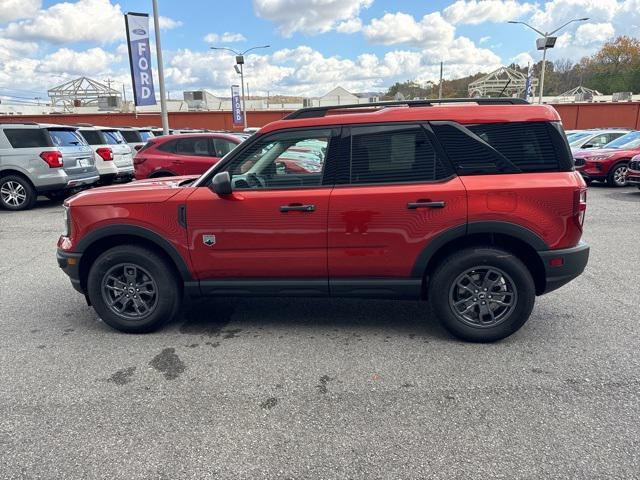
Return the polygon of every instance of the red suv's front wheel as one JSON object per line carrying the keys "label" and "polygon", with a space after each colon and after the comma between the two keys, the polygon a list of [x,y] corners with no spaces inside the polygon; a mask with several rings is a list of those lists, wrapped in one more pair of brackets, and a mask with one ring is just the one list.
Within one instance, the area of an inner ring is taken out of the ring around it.
{"label": "red suv's front wheel", "polygon": [[165,260],[152,251],[138,246],[127,245],[115,247],[106,251],[97,258],[90,270],[87,285],[88,295],[95,309],[105,323],[118,330],[133,333],[153,332],[175,316],[180,307],[181,293],[171,268]]}

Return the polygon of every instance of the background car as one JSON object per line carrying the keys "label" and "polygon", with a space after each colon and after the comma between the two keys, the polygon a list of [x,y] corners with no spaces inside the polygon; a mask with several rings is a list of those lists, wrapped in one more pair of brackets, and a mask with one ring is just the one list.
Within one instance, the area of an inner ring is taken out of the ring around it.
{"label": "background car", "polygon": [[636,185],[640,190],[640,155],[636,155],[638,156],[633,157],[629,163],[628,169],[626,177],[626,181],[627,185]]}
{"label": "background car", "polygon": [[587,130],[575,131],[571,133],[567,133],[567,139],[573,151],[574,150],[585,149],[602,148],[607,144],[620,137],[629,133],[632,130],[626,129],[591,129]]}
{"label": "background car", "polygon": [[100,175],[100,182],[105,185],[111,183],[117,179],[129,179],[133,178],[134,171],[132,150],[127,143],[119,131],[112,127],[87,126],[83,124],[78,131],[92,148],[94,152],[95,165]]}
{"label": "background car", "polygon": [[608,185],[615,187],[623,187],[626,183],[626,175],[630,159],[636,155],[640,154],[640,131],[632,131],[599,149],[578,150],[573,153],[575,166],[576,170],[580,172],[587,183],[595,180],[602,181],[606,181]]}
{"label": "background car", "polygon": [[243,141],[241,137],[224,133],[200,133],[198,134],[185,134],[164,136],[152,139],[140,150],[136,154],[134,158],[135,178],[139,179],[183,175],[198,175],[203,173]]}
{"label": "background car", "polygon": [[75,127],[48,124],[26,123],[0,123],[0,206],[10,210],[22,210],[34,207],[38,195],[42,194],[52,199],[61,199],[77,188],[93,184],[100,179],[95,166],[93,150],[77,132]]}
{"label": "background car", "polygon": [[138,150],[143,147],[148,140],[154,137],[151,128],[125,127],[116,128],[121,134],[127,143],[131,148],[133,152]]}

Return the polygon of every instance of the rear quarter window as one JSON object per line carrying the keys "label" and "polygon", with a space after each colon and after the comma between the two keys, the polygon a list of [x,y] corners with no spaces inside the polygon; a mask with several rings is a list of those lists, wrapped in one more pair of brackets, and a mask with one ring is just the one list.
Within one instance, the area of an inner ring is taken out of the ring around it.
{"label": "rear quarter window", "polygon": [[24,128],[22,129],[6,128],[4,132],[9,142],[13,148],[41,148],[50,146],[50,145],[43,129],[35,128]]}

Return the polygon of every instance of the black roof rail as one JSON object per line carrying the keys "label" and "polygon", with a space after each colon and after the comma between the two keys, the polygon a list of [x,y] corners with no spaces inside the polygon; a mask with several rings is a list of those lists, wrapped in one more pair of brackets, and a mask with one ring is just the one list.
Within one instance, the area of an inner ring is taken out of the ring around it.
{"label": "black roof rail", "polygon": [[76,123],[72,125],[74,126],[83,127],[92,127],[95,125],[88,123]]}
{"label": "black roof rail", "polygon": [[376,102],[356,104],[338,105],[302,108],[295,111],[283,118],[287,120],[307,118],[323,117],[331,110],[354,109],[361,109],[375,107],[389,107],[396,106],[423,107],[432,106],[436,104],[465,103],[475,103],[479,105],[519,105],[530,104],[526,100],[518,98],[507,97],[489,98],[481,97],[483,98],[456,98],[436,99]]}

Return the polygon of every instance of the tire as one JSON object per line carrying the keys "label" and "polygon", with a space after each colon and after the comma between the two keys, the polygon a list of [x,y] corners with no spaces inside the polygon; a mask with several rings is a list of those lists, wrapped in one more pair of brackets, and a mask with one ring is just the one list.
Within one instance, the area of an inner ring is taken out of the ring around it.
{"label": "tire", "polygon": [[[438,265],[430,279],[428,295],[433,311],[444,327],[452,334],[461,339],[474,342],[493,342],[509,336],[523,326],[530,316],[535,300],[535,284],[529,271],[522,261],[508,251],[486,246],[467,248],[452,254],[447,257]],[[468,279],[472,280],[476,283],[468,283]],[[509,306],[503,306],[506,302]]]}
{"label": "tire", "polygon": [[594,179],[588,178],[590,179],[584,178],[585,184],[588,186],[592,184],[593,180]]}
{"label": "tire", "polygon": [[[102,320],[113,328],[128,333],[143,333],[155,331],[175,317],[180,308],[182,293],[174,271],[165,259],[154,252],[142,247],[131,245],[124,245],[109,249],[100,255],[91,266],[87,282],[87,290],[89,298],[96,311]],[[117,297],[122,299],[115,302],[113,308],[106,302]],[[123,291],[123,287],[128,287],[128,291]],[[138,293],[144,289],[146,293]]]}
{"label": "tire", "polygon": [[6,209],[15,211],[31,209],[36,203],[37,197],[37,193],[29,181],[24,177],[17,175],[10,175],[0,178],[0,206]]}
{"label": "tire", "polygon": [[622,162],[613,166],[609,172],[606,181],[609,186],[614,187],[622,187],[626,185],[626,181],[625,176],[628,169],[628,163]]}

